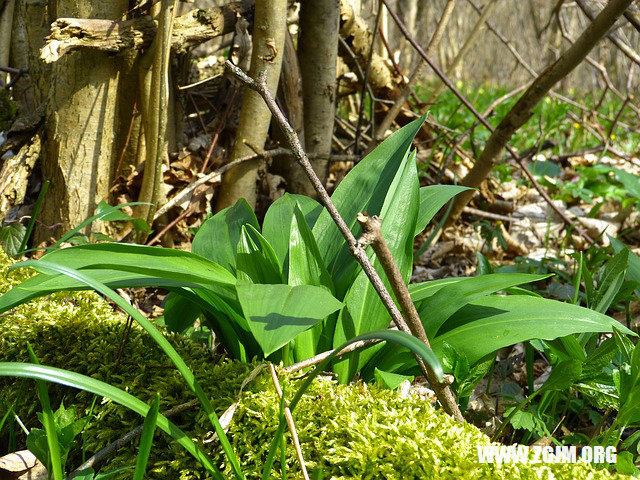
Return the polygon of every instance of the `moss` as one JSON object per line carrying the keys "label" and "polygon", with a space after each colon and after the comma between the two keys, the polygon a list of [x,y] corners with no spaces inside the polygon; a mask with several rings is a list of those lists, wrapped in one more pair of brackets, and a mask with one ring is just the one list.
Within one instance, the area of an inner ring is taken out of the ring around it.
{"label": "moss", "polygon": [[[369,478],[407,479],[412,478],[569,479],[624,478],[586,465],[504,465],[478,464],[475,446],[489,444],[489,439],[471,424],[460,425],[418,398],[400,399],[395,393],[368,385],[342,386],[327,380],[317,380],[294,413],[305,458],[309,467],[322,466],[326,479]],[[57,294],[22,306],[0,319],[0,361],[27,361],[26,342],[30,342],[43,363],[69,369],[118,385],[149,403],[159,391],[163,410],[192,399],[184,384],[146,333],[134,326],[126,338],[124,353],[118,363],[121,342],[126,330],[126,319],[92,292]],[[235,413],[229,436],[249,478],[257,478],[277,426],[278,403],[267,375],[262,375],[247,387]],[[241,383],[254,366],[220,360],[202,346],[182,337],[169,335],[169,339],[197,375],[220,415],[236,398]],[[85,449],[91,455],[142,422],[138,416],[106,400],[96,402],[95,417],[85,433]],[[197,479],[205,476],[194,460],[164,434],[155,437],[148,479]],[[38,426],[35,413],[39,408],[32,381],[1,379],[0,398],[16,404],[19,414],[28,426]],[[202,411],[190,410],[173,419],[193,439],[204,439],[211,428]],[[87,413],[93,400],[91,395],[52,385],[49,390],[55,406],[61,401]],[[135,463],[135,442],[112,457],[106,469]],[[224,462],[216,442],[200,444],[224,468]],[[288,468],[292,479],[298,470],[293,450],[287,446]],[[19,280],[12,275],[0,277],[0,291],[4,292]],[[69,459],[69,465],[78,465],[80,460],[78,447]],[[7,259],[3,256],[0,260],[6,273]],[[296,387],[293,379],[287,391]]]}

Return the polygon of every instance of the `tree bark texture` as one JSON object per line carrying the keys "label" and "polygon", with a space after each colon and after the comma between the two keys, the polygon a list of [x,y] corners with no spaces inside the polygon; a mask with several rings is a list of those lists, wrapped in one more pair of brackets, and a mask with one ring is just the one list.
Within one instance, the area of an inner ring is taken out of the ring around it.
{"label": "tree bark texture", "polygon": [[[319,156],[311,162],[321,181],[325,184],[328,173],[329,157],[331,149],[335,109],[336,83],[336,69],[338,45],[340,6],[339,0],[303,0],[301,4],[300,19],[300,32],[298,42],[298,55],[302,78],[305,145],[308,154]],[[314,196],[315,192],[309,180],[305,179],[303,193]]]}
{"label": "tree bark texture", "polygon": [[[117,131],[117,102],[120,61],[112,56],[90,51],[81,51],[75,55],[66,57],[52,66],[45,110],[45,122],[46,142],[42,165],[43,178],[51,180],[51,187],[45,200],[40,220],[43,225],[58,225],[53,229],[39,227],[36,231],[36,242],[40,242],[74,227],[95,213],[98,203],[106,198],[109,190]],[[69,16],[114,19],[126,12],[129,3],[125,0],[114,0],[99,2],[88,0],[58,0],[57,5],[58,14]]]}
{"label": "tree bark texture", "polygon": [[[536,79],[504,118],[493,132],[480,156],[476,161],[474,166],[460,183],[466,186],[477,188],[490,174],[501,153],[514,133],[530,119],[536,106],[556,83],[565,77],[576,67],[581,63],[598,41],[604,37],[615,22],[633,2],[633,0],[611,0],[601,12],[574,43],[553,63],[546,68]],[[460,215],[463,209],[474,195],[474,191],[464,192],[457,196],[451,212],[449,222],[454,222]]]}
{"label": "tree bark texture", "polygon": [[[266,75],[265,81],[270,91],[276,91],[282,63],[286,26],[287,0],[256,0],[255,5],[255,14],[253,34],[253,46],[250,71],[250,76]],[[244,92],[238,129],[235,137],[230,162],[254,153],[249,145],[263,149],[271,120],[271,113],[258,93],[247,88]],[[225,175],[219,192],[216,209],[220,210],[232,205],[239,199],[244,197],[250,205],[255,206],[256,198],[256,183],[260,160],[240,164]]]}

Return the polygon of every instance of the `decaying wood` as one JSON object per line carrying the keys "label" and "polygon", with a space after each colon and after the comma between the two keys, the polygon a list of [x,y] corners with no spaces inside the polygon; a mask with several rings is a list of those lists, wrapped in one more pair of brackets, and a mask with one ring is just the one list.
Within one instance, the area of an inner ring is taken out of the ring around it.
{"label": "decaying wood", "polygon": [[5,159],[0,172],[0,220],[4,219],[11,207],[22,203],[26,192],[28,180],[33,169],[34,165],[40,154],[41,148],[41,142],[40,135],[36,133],[31,142],[23,146],[15,156]]}
{"label": "decaying wood", "polygon": [[[356,14],[349,0],[340,0],[340,34],[345,41],[349,45],[362,69],[367,65],[372,37],[372,33],[364,19]],[[396,98],[400,93],[401,79],[394,76],[392,70],[381,56],[374,52],[371,58],[368,80],[374,93],[383,98]],[[353,63],[354,59],[344,54],[343,59],[352,71],[356,71],[357,67]]]}
{"label": "decaying wood", "polygon": [[[55,62],[67,53],[84,48],[111,53],[117,53],[127,49],[138,49],[150,46],[157,31],[157,25],[149,15],[138,18],[118,21],[99,19],[59,18],[51,25],[51,31],[41,52],[41,59],[47,63]],[[250,0],[243,0],[219,7],[193,10],[175,19],[171,40],[171,46],[174,51],[180,52],[211,39],[234,31],[238,16],[249,17],[252,11],[254,2]]]}

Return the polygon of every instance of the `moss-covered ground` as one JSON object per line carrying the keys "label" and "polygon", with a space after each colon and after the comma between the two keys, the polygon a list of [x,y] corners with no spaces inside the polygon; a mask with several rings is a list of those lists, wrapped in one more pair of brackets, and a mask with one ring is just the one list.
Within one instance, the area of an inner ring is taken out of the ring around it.
{"label": "moss-covered ground", "polygon": [[[528,465],[478,463],[476,447],[490,443],[487,437],[471,424],[459,425],[418,397],[403,399],[393,392],[362,384],[342,386],[327,380],[317,380],[293,414],[308,467],[322,466],[324,478],[393,479],[579,479],[623,478],[590,465],[574,464]],[[65,368],[117,385],[149,403],[159,392],[162,411],[194,398],[146,333],[134,325],[121,348],[127,320],[92,292],[55,294],[20,307],[0,318],[0,361],[29,361],[26,346],[29,341],[43,364]],[[247,477],[257,479],[277,425],[278,405],[273,388],[266,372],[248,385],[243,392],[229,431],[230,439],[247,473]],[[241,383],[255,366],[227,361],[215,356],[202,345],[178,336],[168,336],[171,342],[196,374],[220,414],[237,399]],[[93,417],[84,435],[84,448],[87,455],[93,454],[143,422],[137,415],[105,399],[97,399]],[[205,479],[204,472],[189,455],[162,433],[157,433],[152,451],[148,479]],[[13,405],[28,427],[40,427],[35,413],[40,409],[33,381],[0,379],[0,398]],[[192,437],[225,469],[217,442],[202,443],[212,429],[202,411],[191,409],[172,419]],[[94,398],[89,394],[57,386],[50,386],[54,409],[62,402],[68,407],[73,404],[84,416],[89,410]],[[104,469],[135,463],[136,446],[135,441],[112,456]],[[4,292],[20,279],[21,272],[6,274],[9,262],[4,256],[1,260],[0,291]],[[289,478],[299,478],[295,454],[290,447],[287,453]],[[68,470],[80,464],[83,441],[79,441],[68,462]],[[290,393],[296,386],[296,380],[290,380],[286,387]],[[6,437],[6,432],[0,432],[0,447]],[[280,475],[280,465],[277,461],[274,475]]]}

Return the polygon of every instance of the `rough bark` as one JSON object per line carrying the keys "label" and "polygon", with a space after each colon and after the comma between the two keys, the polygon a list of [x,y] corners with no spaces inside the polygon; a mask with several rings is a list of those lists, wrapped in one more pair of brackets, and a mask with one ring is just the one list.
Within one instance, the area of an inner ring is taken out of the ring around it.
{"label": "rough bark", "polygon": [[[250,73],[253,77],[264,72],[266,84],[271,91],[276,91],[282,63],[286,25],[287,0],[257,0],[255,4],[255,14],[253,34],[253,46]],[[271,119],[271,114],[259,94],[250,89],[245,89],[238,128],[230,160],[230,162],[254,153],[250,146],[262,149],[265,143]],[[216,208],[220,210],[234,204],[240,198],[244,198],[254,207],[256,200],[256,182],[260,160],[244,163],[229,171],[225,176],[219,192]]]}
{"label": "rough bark", "polygon": [[[56,225],[56,229],[37,228],[35,239],[40,242],[74,227],[93,214],[98,203],[108,196],[117,130],[117,105],[119,61],[103,53],[84,51],[55,63],[48,84],[40,87],[49,93],[46,104],[45,119],[46,144],[42,164],[43,178],[51,180],[51,187],[45,200],[40,219],[43,225]],[[58,0],[57,10],[60,15],[114,19],[119,17],[127,8],[127,0],[96,2],[88,0]]]}
{"label": "rough bark", "polygon": [[[149,47],[156,33],[157,27],[150,15],[133,19],[117,21],[94,18],[59,18],[51,25],[51,32],[42,51],[42,59],[46,62],[54,62],[71,51],[82,49],[90,49],[103,52],[116,53],[129,49],[137,49]],[[245,0],[220,7],[193,10],[175,19],[171,43],[173,50],[180,52],[218,36],[233,32],[238,16],[248,17],[253,7],[253,1]]]}
{"label": "rough bark", "polygon": [[[502,120],[489,139],[483,151],[473,167],[462,181],[463,185],[477,188],[490,174],[501,153],[514,133],[530,119],[536,106],[557,82],[564,78],[576,67],[580,64],[591,50],[629,6],[634,0],[611,0],[607,5],[581,35],[554,63],[550,65],[541,73],[509,112]],[[457,196],[450,215],[450,222],[454,222],[460,215],[463,209],[473,196],[474,192],[464,192]]]}
{"label": "rough bark", "polygon": [[[298,51],[302,80],[303,96],[305,145],[308,154],[321,156],[311,163],[323,184],[328,176],[329,157],[331,149],[335,109],[336,81],[336,69],[338,45],[340,4],[339,0],[309,0],[301,2],[300,21],[300,32],[298,42]],[[309,180],[305,179],[302,192],[312,196],[315,192]]]}
{"label": "rough bark", "polygon": [[27,184],[35,163],[39,156],[41,147],[41,142],[40,135],[36,134],[31,141],[23,146],[15,156],[5,159],[0,170],[0,220],[4,220],[7,214],[11,208],[22,203],[27,189]]}

